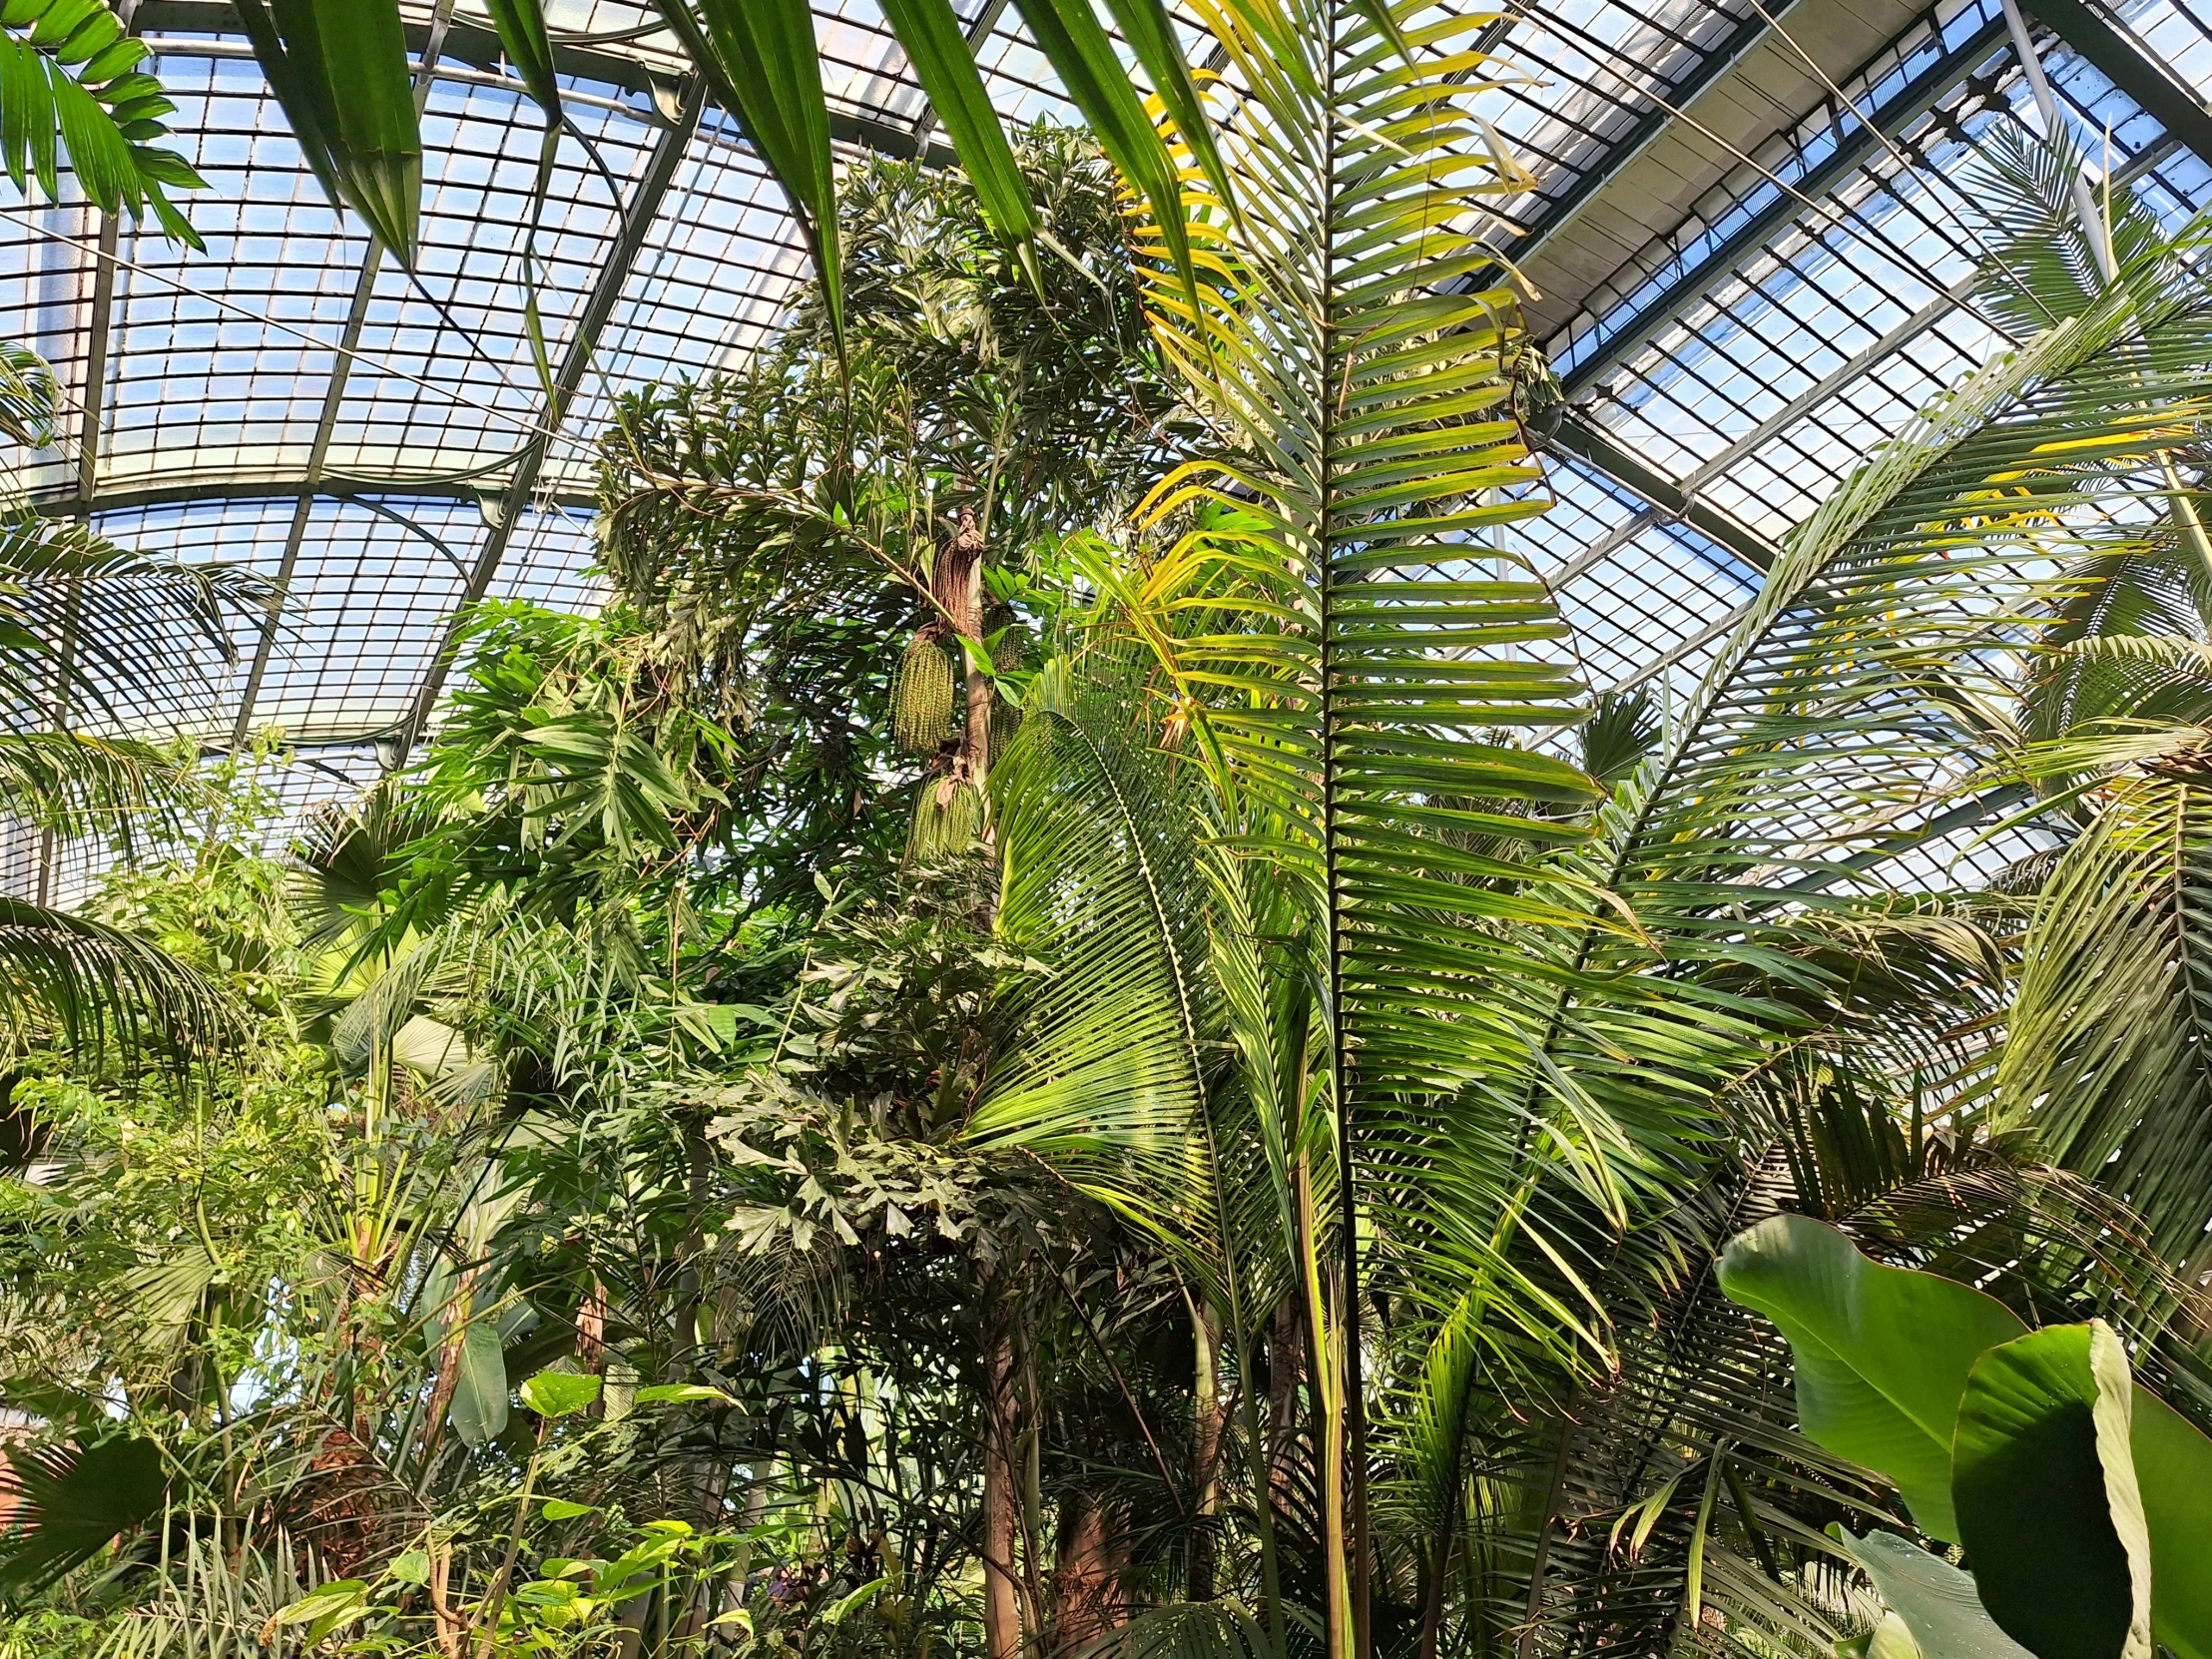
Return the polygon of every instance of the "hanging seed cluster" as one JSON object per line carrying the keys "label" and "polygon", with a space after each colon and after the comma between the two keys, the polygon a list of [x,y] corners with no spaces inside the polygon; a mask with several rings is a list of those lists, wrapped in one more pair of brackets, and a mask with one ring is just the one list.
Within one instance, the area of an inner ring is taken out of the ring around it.
{"label": "hanging seed cluster", "polygon": [[979,793],[967,783],[928,778],[920,788],[908,842],[908,860],[923,863],[965,852],[983,830],[983,805]]}
{"label": "hanging seed cluster", "polygon": [[955,674],[950,656],[931,636],[921,633],[907,646],[894,676],[891,695],[893,737],[902,749],[917,755],[934,754],[949,737],[955,697]]}
{"label": "hanging seed cluster", "polygon": [[994,699],[991,712],[988,752],[988,764],[993,767],[998,764],[1007,747],[1019,731],[1023,720],[1023,712],[1021,708],[1002,699]]}

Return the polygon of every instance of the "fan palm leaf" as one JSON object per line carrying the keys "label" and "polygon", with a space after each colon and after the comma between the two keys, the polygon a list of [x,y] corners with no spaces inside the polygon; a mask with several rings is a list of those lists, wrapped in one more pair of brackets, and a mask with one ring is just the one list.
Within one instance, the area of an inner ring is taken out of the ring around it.
{"label": "fan palm leaf", "polygon": [[118,1435],[84,1448],[62,1447],[14,1450],[3,1484],[18,1506],[13,1525],[0,1538],[0,1586],[18,1590],[51,1579],[92,1557],[119,1533],[140,1525],[161,1509],[168,1481],[158,1447],[151,1439]]}

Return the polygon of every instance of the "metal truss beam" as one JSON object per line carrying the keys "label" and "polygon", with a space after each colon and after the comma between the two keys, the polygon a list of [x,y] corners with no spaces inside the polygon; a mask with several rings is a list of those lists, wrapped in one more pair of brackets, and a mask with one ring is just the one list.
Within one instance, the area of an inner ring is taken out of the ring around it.
{"label": "metal truss beam", "polygon": [[367,243],[309,453],[276,575],[274,593],[261,624],[232,734],[233,749],[243,748],[251,732],[259,698],[274,653],[317,491],[317,484],[344,398],[350,370],[373,293],[381,255],[381,246],[373,238]]}
{"label": "metal truss beam", "polygon": [[1611,437],[1571,409],[1565,411],[1548,445],[1592,466],[1649,503],[1661,518],[1683,522],[1763,575],[1781,555],[1778,547],[1630,454]]}
{"label": "metal truss beam", "polygon": [[1648,111],[1613,144],[1594,167],[1579,176],[1510,249],[1515,263],[1524,266],[1549,239],[1564,229],[1627,168],[1648,152],[1680,120],[1677,114],[1734,67],[1774,32],[1775,25],[1794,7],[1798,0],[1776,0],[1764,10],[1745,19],[1682,78],[1665,88],[1665,101],[1672,109],[1656,107]]}
{"label": "metal truss beam", "polygon": [[[137,487],[108,485],[89,500],[79,495],[53,496],[32,502],[37,511],[48,518],[81,518],[122,511],[225,501],[279,501],[305,496],[343,500],[372,497],[479,503],[486,490],[471,483],[411,477],[405,474],[373,475],[323,472],[311,479],[295,473],[249,474],[218,480],[174,481]],[[593,494],[571,490],[540,494],[539,499],[557,507],[589,510],[597,504]]]}
{"label": "metal truss beam", "polygon": [[2212,167],[2212,115],[2194,92],[2173,77],[2165,65],[2148,55],[2085,0],[2023,0],[2029,12],[2164,127],[2165,132]]}
{"label": "metal truss beam", "polygon": [[620,297],[684,158],[705,108],[705,79],[696,77],[686,90],[678,119],[662,133],[637,193],[625,213],[622,230],[600,271],[554,379],[551,394],[540,416],[541,433],[521,452],[504,493],[503,506],[489,532],[413,704],[402,735],[409,744],[421,737],[457,653],[462,615],[486,594],[518,525],[533,502],[537,478],[549,446],[549,434],[558,430],[588,369],[602,331]]}
{"label": "metal truss beam", "polygon": [[97,466],[104,409],[106,371],[112,336],[116,265],[114,257],[118,246],[118,215],[102,214],[99,237],[100,258],[96,259],[78,444],[76,491],[78,502],[90,503],[96,494]]}
{"label": "metal truss beam", "polygon": [[1884,139],[1893,139],[2006,47],[2006,29],[2001,16],[1985,23],[1967,39],[1943,53],[1843,135],[1827,158],[1792,183],[1794,193],[1777,193],[1775,200],[1715,246],[1692,268],[1643,303],[1610,333],[1602,345],[1561,377],[1569,397],[1585,391],[1738,270],[1740,265],[1775,234],[1805,211],[1801,198],[1821,200],[1885,148]]}

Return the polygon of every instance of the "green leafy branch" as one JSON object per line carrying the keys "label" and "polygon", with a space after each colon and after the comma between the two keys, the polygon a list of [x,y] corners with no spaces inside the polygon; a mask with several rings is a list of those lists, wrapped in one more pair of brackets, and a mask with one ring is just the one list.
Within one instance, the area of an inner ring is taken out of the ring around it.
{"label": "green leafy branch", "polygon": [[154,145],[169,132],[163,119],[177,110],[155,77],[138,68],[152,53],[144,41],[126,35],[124,22],[101,0],[7,0],[0,9],[0,162],[17,188],[26,191],[33,179],[49,200],[59,200],[59,166],[65,156],[84,193],[107,214],[126,212],[141,220],[150,208],[168,235],[199,250],[206,246],[165,192],[206,188],[205,183],[180,153]]}

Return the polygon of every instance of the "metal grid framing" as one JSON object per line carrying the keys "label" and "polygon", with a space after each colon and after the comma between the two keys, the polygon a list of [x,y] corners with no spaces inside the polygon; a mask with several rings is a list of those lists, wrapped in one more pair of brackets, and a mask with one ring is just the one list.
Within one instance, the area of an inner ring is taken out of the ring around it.
{"label": "metal grid framing", "polygon": [[[324,202],[223,6],[147,0],[140,18],[180,111],[173,125],[213,189],[191,206],[210,251],[196,256],[83,207],[1,204],[0,332],[31,344],[54,363],[80,416],[62,447],[17,460],[36,501],[147,548],[291,571],[293,609],[256,678],[249,635],[218,727],[272,724],[347,778],[374,764],[369,740],[412,724],[435,685],[453,611],[473,593],[589,608],[591,436],[624,388],[730,367],[756,345],[804,276],[805,252],[781,197],[728,117],[712,109],[686,126],[683,60],[642,0],[552,0],[572,112],[546,205],[530,223],[541,119],[511,76],[448,51],[424,85],[425,197],[420,270],[363,269],[366,240]],[[1842,97],[1764,137],[1683,219],[1627,258],[1547,340],[1585,423],[1648,470],[1624,481],[1573,455],[1553,461],[1554,513],[1513,531],[1513,545],[1555,581],[1597,685],[1674,681],[1695,672],[1758,578],[1741,549],[1779,541],[1860,452],[2000,342],[1959,298],[1972,255],[1971,210],[1953,183],[1967,135],[2018,116],[2022,95],[1994,0],[1942,0],[1842,83]],[[1822,0],[1549,0],[1518,6],[1489,33],[1499,55],[1528,75],[1484,94],[1476,107],[1539,181],[1509,212],[1538,241],[1580,208],[1742,52],[1818,21]],[[829,87],[845,140],[910,153],[932,143],[928,111],[873,0],[817,0]],[[2212,201],[2212,172],[2091,65],[2055,43],[2045,59],[2062,94],[2165,212]],[[1005,0],[961,0],[962,16],[1000,111],[1015,122],[1074,117]],[[2183,88],[2212,84],[2212,30],[2187,0],[2128,0],[2101,15]],[[574,366],[563,429],[551,436],[525,325],[525,251],[552,361]],[[462,0],[453,30],[487,37],[482,0]],[[603,311],[595,350],[576,349],[579,324]],[[126,264],[101,274],[103,237]]]}
{"label": "metal grid framing", "polygon": [[[1978,225],[1955,182],[1970,163],[1965,141],[1997,121],[2022,121],[2027,99],[2007,44],[1984,50],[1995,0],[1951,0],[1923,19],[1825,110],[1742,168],[1714,211],[1690,220],[1633,261],[1547,345],[1582,401],[1579,414],[1679,494],[1692,496],[1773,541],[1807,516],[1865,447],[1897,429],[1939,388],[2004,343],[1994,327],[1960,302]],[[1752,593],[1756,575],[1694,530],[1571,457],[1552,468],[1561,509],[1528,527],[1569,613],[1591,640],[1589,670],[1599,685],[1692,677],[1706,662],[1714,638]],[[2089,132],[2111,132],[2112,159],[2150,200],[2175,218],[2212,202],[2212,169],[2168,136],[2100,72],[2054,42],[2044,54],[2054,85]],[[1910,885],[1960,865],[1984,875],[2040,844],[2028,831],[1988,837],[1962,827],[1876,867],[1873,877]],[[2212,70],[2212,34],[2176,0],[2152,0],[2127,14],[2133,40],[2185,84],[2202,85]],[[1794,202],[1768,175],[1794,183],[1813,175],[1904,87],[1947,58],[1951,81],[1930,105],[1894,127],[1891,145],[1865,143],[1810,207]],[[1787,210],[1749,246],[1729,244],[1738,228],[1778,202]],[[1617,359],[1577,375],[1603,353]]]}

